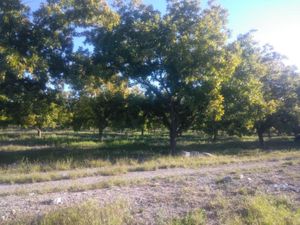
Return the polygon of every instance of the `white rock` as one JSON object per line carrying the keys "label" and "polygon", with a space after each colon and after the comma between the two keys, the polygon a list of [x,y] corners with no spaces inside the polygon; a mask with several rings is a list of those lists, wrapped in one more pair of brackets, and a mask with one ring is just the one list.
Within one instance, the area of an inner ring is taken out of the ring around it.
{"label": "white rock", "polygon": [[191,155],[191,153],[186,151],[182,151],[181,150],[180,155],[186,157],[190,157]]}
{"label": "white rock", "polygon": [[33,192],[29,193],[29,196],[34,196],[35,194],[36,193]]}
{"label": "white rock", "polygon": [[58,205],[63,203],[62,198],[60,197],[56,198],[52,201],[53,204]]}
{"label": "white rock", "polygon": [[69,176],[69,174],[67,173],[63,173],[62,176],[64,178],[68,178]]}
{"label": "white rock", "polygon": [[244,175],[242,173],[240,176],[240,179],[243,179],[244,177]]}
{"label": "white rock", "polygon": [[202,154],[203,156],[214,157],[214,155],[210,153],[204,152]]}
{"label": "white rock", "polygon": [[203,152],[193,151],[182,151],[178,154],[185,157],[214,157],[214,155],[210,153],[205,152],[201,153]]}
{"label": "white rock", "polygon": [[248,179],[247,177],[248,181],[252,181],[252,180],[249,176]]}

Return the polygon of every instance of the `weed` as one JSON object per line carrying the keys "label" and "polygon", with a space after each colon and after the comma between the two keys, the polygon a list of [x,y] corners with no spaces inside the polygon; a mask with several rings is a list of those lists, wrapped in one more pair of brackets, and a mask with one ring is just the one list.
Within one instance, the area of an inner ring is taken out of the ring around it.
{"label": "weed", "polygon": [[276,198],[271,196],[263,195],[260,195],[252,197],[246,197],[240,208],[235,216],[230,219],[228,214],[228,220],[225,224],[232,225],[254,225],[252,224],[261,225],[296,225],[300,224],[300,209],[297,210],[293,208],[293,204],[290,203],[290,200],[285,197],[278,197]]}
{"label": "weed", "polygon": [[188,213],[187,215],[182,218],[177,218],[172,220],[168,223],[165,225],[202,225],[206,224],[206,218],[204,210],[198,209],[198,210]]}
{"label": "weed", "polygon": [[15,221],[10,224],[25,225],[88,225],[121,225],[130,224],[131,219],[127,204],[123,201],[119,201],[100,207],[98,203],[94,201],[90,201],[79,205],[57,210],[49,212],[44,215],[40,217],[34,218],[23,218],[19,221]]}

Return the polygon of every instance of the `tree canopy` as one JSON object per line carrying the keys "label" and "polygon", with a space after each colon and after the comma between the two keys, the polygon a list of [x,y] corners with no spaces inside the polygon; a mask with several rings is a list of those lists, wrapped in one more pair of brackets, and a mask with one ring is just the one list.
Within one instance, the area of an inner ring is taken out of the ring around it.
{"label": "tree canopy", "polygon": [[[208,6],[201,8],[199,0],[167,0],[167,12],[163,13],[142,2],[119,0],[112,3],[90,0],[47,0],[34,13],[19,0],[0,2],[0,125],[14,124],[39,129],[71,126],[75,129],[86,128],[98,128],[101,140],[103,131],[106,127],[139,129],[143,134],[145,127],[159,123],[169,130],[170,142],[170,153],[175,154],[177,137],[190,128],[204,131],[216,139],[219,131],[225,132],[229,135],[242,135],[256,132],[262,146],[264,133],[272,129],[282,132],[298,135],[299,129],[299,102],[300,86],[297,68],[285,65],[283,57],[269,46],[262,46],[254,40],[251,32],[239,36],[236,40],[230,39],[230,33],[227,27],[227,11],[213,1],[209,1]],[[86,46],[75,48],[75,43],[78,38],[84,39]]]}
{"label": "tree canopy", "polygon": [[207,9],[201,11],[198,1],[167,1],[167,12],[164,16],[150,6],[133,2],[129,4],[120,1],[116,7],[120,22],[112,28],[103,28],[91,30],[89,40],[94,47],[93,62],[99,69],[99,73],[108,75],[119,74],[140,86],[145,92],[146,96],[158,102],[156,112],[162,123],[169,129],[171,152],[175,153],[176,138],[178,134],[189,128],[196,118],[207,112],[216,119],[221,118],[223,111],[223,98],[220,92],[222,82],[229,78],[233,72],[238,62],[238,57],[229,50],[227,45],[228,33],[226,26],[226,11],[219,6],[211,3]]}

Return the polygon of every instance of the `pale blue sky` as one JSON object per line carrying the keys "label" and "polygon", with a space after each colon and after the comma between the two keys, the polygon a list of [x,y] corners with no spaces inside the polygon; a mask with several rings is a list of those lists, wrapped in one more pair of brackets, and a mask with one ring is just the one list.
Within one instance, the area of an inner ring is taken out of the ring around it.
{"label": "pale blue sky", "polygon": [[[229,22],[228,26],[231,30],[234,38],[239,34],[244,33],[252,29],[256,29],[258,30],[255,35],[256,39],[262,44],[268,43],[274,46],[275,50],[289,58],[287,63],[296,65],[300,70],[300,55],[299,57],[300,49],[300,0],[219,0],[218,2],[229,11]],[[154,5],[154,7],[162,11],[165,11],[165,0],[145,0],[146,3],[150,3]],[[31,6],[33,10],[37,8],[42,0],[23,0],[23,2]]]}

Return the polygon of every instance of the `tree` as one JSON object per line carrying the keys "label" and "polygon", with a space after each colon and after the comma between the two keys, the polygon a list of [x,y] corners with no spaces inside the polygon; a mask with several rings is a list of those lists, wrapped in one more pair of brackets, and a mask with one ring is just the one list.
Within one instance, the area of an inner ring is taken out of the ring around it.
{"label": "tree", "polygon": [[117,76],[113,76],[109,81],[99,79],[98,82],[94,82],[92,86],[86,86],[86,90],[82,92],[78,102],[75,107],[74,122],[75,127],[79,129],[82,127],[97,127],[99,134],[99,139],[102,140],[103,134],[104,129],[109,126],[120,127],[124,127],[126,123],[126,115],[127,99],[130,93],[130,91],[127,86],[127,81],[123,81]]}
{"label": "tree", "polygon": [[132,1],[128,4],[121,1],[115,6],[121,22],[111,28],[100,28],[94,29],[90,32],[89,41],[94,47],[93,62],[102,74],[120,74],[134,82],[145,90],[145,95],[157,102],[156,108],[157,115],[169,130],[170,142],[170,152],[174,155],[176,147],[176,139],[179,133],[190,127],[193,122],[209,108],[217,114],[222,113],[222,99],[220,95],[221,83],[230,76],[234,69],[237,59],[226,51],[226,46],[228,33],[226,29],[226,11],[211,2],[208,9],[200,10],[198,1],[177,1],[167,1],[167,13],[163,15],[149,6]]}
{"label": "tree", "polygon": [[[38,56],[33,44],[33,25],[29,17],[29,9],[18,0],[14,0],[10,1],[1,1],[0,6],[0,81],[1,111],[1,117],[6,120],[6,123],[12,123],[19,124],[22,122],[21,113],[24,115],[28,111],[26,104],[23,104],[26,99],[25,95],[29,93],[29,89],[36,94],[41,90],[42,85],[36,81],[32,80],[30,75],[35,69],[38,62]],[[16,114],[20,114],[17,117]]]}
{"label": "tree", "polygon": [[[244,35],[240,35],[235,43],[239,46],[238,50],[240,57],[240,61],[232,77],[223,83],[221,92],[224,97],[224,115],[221,122],[218,125],[230,135],[241,135],[250,133],[255,128],[257,121],[261,121],[272,109],[270,104],[265,101],[263,93],[263,84],[261,80],[265,73],[266,70],[263,64],[261,50],[257,45],[253,38],[252,31]],[[260,137],[262,132],[258,132]]]}
{"label": "tree", "polygon": [[[300,86],[300,79],[299,74],[296,67],[291,66],[287,66],[282,63],[276,66],[278,71],[277,75],[272,77],[272,79],[264,80],[265,84],[268,95],[274,98],[278,99],[279,104],[276,111],[270,118],[271,126],[281,133],[294,134],[296,138],[299,132],[300,118],[299,95],[298,91]],[[273,69],[275,64],[272,64]]]}
{"label": "tree", "polygon": [[22,4],[20,0],[14,0],[10,1],[1,1],[0,6],[0,104],[0,119],[6,123],[13,123],[25,126],[34,126],[40,128],[45,127],[54,126],[52,119],[61,113],[61,105],[57,104],[57,91],[63,91],[63,84],[74,70],[74,63],[77,59],[73,53],[73,38],[80,35],[78,28],[87,28],[90,26],[110,26],[117,18],[104,1],[82,0],[48,0],[35,12],[31,15],[29,8]]}
{"label": "tree", "polygon": [[[297,124],[296,118],[293,114],[298,115],[298,101],[297,90],[299,86],[299,74],[296,72],[298,68],[294,67],[286,66],[283,61],[286,58],[273,50],[272,46],[267,45],[262,48],[262,62],[264,66],[265,70],[265,75],[261,77],[261,81],[263,85],[263,95],[265,100],[271,107],[271,111],[267,112],[264,118],[260,118],[256,123],[256,128],[258,132],[261,146],[265,145],[263,139],[263,134],[267,131],[272,127],[276,127],[279,131],[283,131],[283,127],[287,131],[288,129],[296,131]],[[289,120],[295,122],[295,126],[290,126],[287,130],[288,122]],[[279,121],[283,119],[286,124],[284,125]]]}
{"label": "tree", "polygon": [[284,116],[284,115],[292,119],[285,111],[291,111],[291,105],[295,106],[297,99],[296,89],[297,85],[297,76],[295,70],[284,65],[282,56],[277,53],[268,45],[261,48],[253,38],[253,31],[244,35],[240,35],[236,43],[240,46],[240,50],[241,60],[234,73],[230,79],[223,83],[222,92],[224,99],[225,112],[221,122],[220,126],[230,134],[241,135],[250,133],[255,129],[258,136],[259,142],[263,148],[264,142],[263,134],[268,131],[271,127],[280,127],[279,122]]}

